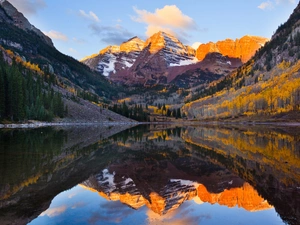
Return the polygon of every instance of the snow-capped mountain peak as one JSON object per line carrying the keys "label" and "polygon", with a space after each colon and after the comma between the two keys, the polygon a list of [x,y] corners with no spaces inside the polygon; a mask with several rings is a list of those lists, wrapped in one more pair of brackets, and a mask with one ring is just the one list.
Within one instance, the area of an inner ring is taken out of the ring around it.
{"label": "snow-capped mountain peak", "polygon": [[101,50],[100,50],[99,54],[94,54],[83,59],[80,61],[87,65],[91,68],[101,73],[106,76],[109,76],[110,74],[114,74],[120,71],[125,70],[131,67],[134,63],[139,55],[139,53],[143,50],[144,46],[144,41],[136,37],[134,37],[124,42],[119,46],[115,45],[109,46]]}
{"label": "snow-capped mountain peak", "polygon": [[101,50],[100,50],[99,54],[112,53],[112,54],[115,53],[119,53],[120,51],[120,46],[112,45],[113,46],[109,46]]}
{"label": "snow-capped mountain peak", "polygon": [[187,49],[177,38],[170,34],[168,34],[162,31],[159,32],[153,35],[146,41],[145,46],[149,46],[150,45],[149,51],[153,54],[160,50],[164,48],[168,50],[177,54],[183,54],[187,53]]}
{"label": "snow-capped mountain peak", "polygon": [[168,67],[170,66],[186,64],[190,64],[194,62],[194,58],[196,51],[190,47],[188,46],[183,45],[176,37],[172,35],[162,31],[159,32],[153,35],[146,41],[145,46],[149,46],[149,51],[151,54],[155,54],[159,52],[161,52],[166,63]]}
{"label": "snow-capped mountain peak", "polygon": [[127,53],[136,51],[139,52],[137,51],[142,51],[144,47],[144,44],[145,42],[139,38],[135,36],[135,37],[132,38],[125,42],[124,42],[120,45],[120,49],[122,52],[126,52]]}
{"label": "snow-capped mountain peak", "polygon": [[[183,44],[174,36],[165,32],[161,31],[148,38],[146,42],[137,37],[134,37],[124,42],[119,46],[109,46],[100,51],[99,53],[85,58],[81,61],[93,69],[98,71],[104,75],[114,79],[119,79],[121,76],[125,78],[130,74],[136,77],[136,73],[143,74],[142,76],[146,78],[150,75],[148,69],[150,69],[151,73],[156,73],[155,75],[163,74],[167,68],[174,66],[189,65],[189,64],[196,63],[195,56],[196,51],[191,47]],[[146,69],[144,72],[142,68]]]}

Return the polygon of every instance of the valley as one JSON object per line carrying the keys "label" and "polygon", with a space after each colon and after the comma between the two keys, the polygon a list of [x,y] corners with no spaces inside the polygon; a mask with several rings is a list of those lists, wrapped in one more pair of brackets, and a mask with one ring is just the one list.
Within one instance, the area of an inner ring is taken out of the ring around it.
{"label": "valley", "polygon": [[[0,120],[5,123],[31,120],[71,122],[104,122],[133,121],[148,122],[185,120],[208,121],[214,120],[257,121],[298,121],[295,111],[299,110],[300,92],[298,79],[298,51],[300,47],[298,25],[299,5],[288,21],[279,27],[271,39],[256,36],[246,35],[236,40],[228,39],[200,44],[197,49],[184,44],[172,34],[162,31],[155,33],[144,41],[136,36],[118,45],[110,45],[95,54],[86,57],[79,61],[61,53],[55,48],[50,38],[36,28],[8,1],[2,1],[0,11],[1,32],[0,37],[3,71],[10,65],[19,65],[20,74],[33,73],[33,81],[42,80],[40,93],[44,96],[51,90],[59,95],[63,105],[59,113],[53,114],[53,103],[39,104],[33,103],[28,94],[15,106],[8,97],[11,90],[9,84],[11,77],[2,73],[3,86],[0,101],[2,107]],[[41,116],[34,115],[29,110],[40,111]],[[24,88],[18,91],[20,96],[27,93]],[[24,86],[27,76],[19,85]],[[11,107],[19,107],[19,113]],[[46,102],[45,96],[41,101]]]}
{"label": "valley", "polygon": [[220,1],[216,4],[208,1],[180,1],[167,5],[161,1],[110,1],[105,3],[98,1],[18,0],[0,0],[0,224],[11,225],[80,224],[125,224],[161,225],[166,224],[208,225],[215,224],[250,225],[255,224],[298,225],[300,216],[300,1]]}

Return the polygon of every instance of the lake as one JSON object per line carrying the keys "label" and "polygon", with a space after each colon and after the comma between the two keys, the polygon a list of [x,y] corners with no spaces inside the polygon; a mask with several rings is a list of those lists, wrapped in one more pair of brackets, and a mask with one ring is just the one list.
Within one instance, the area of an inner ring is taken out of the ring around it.
{"label": "lake", "polygon": [[203,126],[161,125],[157,124],[132,127],[128,125],[116,126],[103,125],[99,126],[56,127],[22,130],[0,130],[0,224],[28,224],[33,225],[48,224],[131,224],[199,224],[203,225],[220,224],[240,225],[267,224],[300,224],[300,129],[296,127],[256,126]]}

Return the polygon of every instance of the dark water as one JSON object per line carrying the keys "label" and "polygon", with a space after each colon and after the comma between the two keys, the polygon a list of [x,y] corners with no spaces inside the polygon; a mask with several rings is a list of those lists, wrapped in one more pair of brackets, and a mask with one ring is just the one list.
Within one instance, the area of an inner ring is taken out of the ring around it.
{"label": "dark water", "polygon": [[206,127],[190,126],[184,127],[153,126],[129,127],[104,127],[48,128],[29,130],[0,130],[0,224],[131,224],[237,224],[300,224],[300,128],[256,127]]}

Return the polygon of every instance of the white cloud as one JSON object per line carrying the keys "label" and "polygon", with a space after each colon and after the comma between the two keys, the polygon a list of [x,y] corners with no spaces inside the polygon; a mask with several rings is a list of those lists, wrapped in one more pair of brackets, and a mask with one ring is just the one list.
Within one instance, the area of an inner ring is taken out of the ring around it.
{"label": "white cloud", "polygon": [[270,1],[266,1],[268,2],[263,2],[257,7],[262,10],[273,9],[274,7],[273,3]]}
{"label": "white cloud", "polygon": [[135,7],[133,8],[137,15],[130,18],[134,21],[147,24],[146,36],[150,36],[160,30],[168,32],[172,31],[174,33],[183,33],[189,30],[197,30],[197,25],[193,19],[186,15],[182,13],[182,11],[175,5],[167,5],[160,9],[156,9],[154,13],[145,10],[141,10]]}
{"label": "white cloud", "polygon": [[43,33],[52,39],[55,39],[63,41],[68,41],[68,37],[64,34],[60,32],[52,30],[51,30],[47,32],[43,32]]}
{"label": "white cloud", "polygon": [[42,216],[46,216],[46,215],[51,218],[54,217],[58,216],[65,212],[67,208],[68,207],[64,205],[59,207],[54,208],[50,208],[45,211],[40,215]]}
{"label": "white cloud", "polygon": [[100,22],[100,20],[97,15],[93,12],[91,11],[88,13],[87,13],[83,10],[79,10],[79,15],[83,17],[93,21],[96,22]]}
{"label": "white cloud", "polygon": [[271,10],[275,8],[275,6],[277,6],[281,4],[295,4],[296,2],[296,0],[276,0],[272,1],[268,0],[269,1],[263,2],[258,6],[259,9],[264,10]]}
{"label": "white cloud", "polygon": [[200,42],[194,42],[196,43],[193,43],[191,47],[195,49],[196,51],[198,48],[202,43]]}
{"label": "white cloud", "polygon": [[275,0],[276,4],[287,3],[295,4],[296,2],[296,0]]}
{"label": "white cloud", "polygon": [[46,4],[44,0],[9,0],[10,3],[15,6],[18,10],[19,11],[26,15],[24,16],[29,16],[37,13],[37,11],[41,9],[46,7]]}

